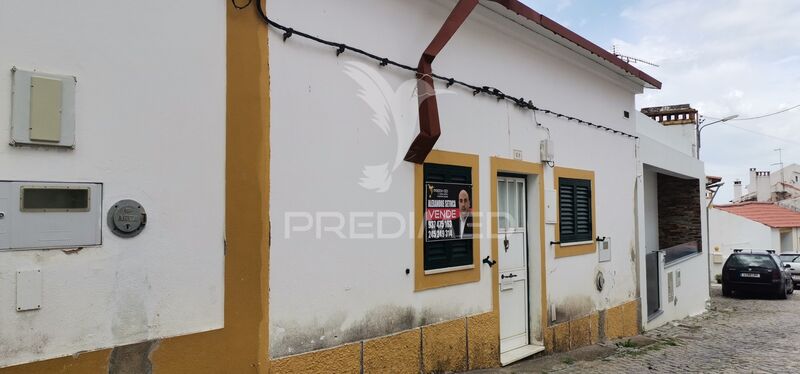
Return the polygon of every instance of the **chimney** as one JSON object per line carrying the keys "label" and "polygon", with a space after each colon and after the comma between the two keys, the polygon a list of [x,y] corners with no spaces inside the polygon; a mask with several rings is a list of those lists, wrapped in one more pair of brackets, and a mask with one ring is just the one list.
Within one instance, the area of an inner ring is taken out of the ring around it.
{"label": "chimney", "polygon": [[734,198],[734,202],[738,202],[741,200],[742,194],[742,184],[741,180],[735,180],[734,183],[733,188]]}
{"label": "chimney", "polygon": [[756,171],[756,194],[758,202],[766,202],[770,200],[771,195],[770,172],[768,171]]}
{"label": "chimney", "polygon": [[749,184],[747,185],[747,189],[748,193],[752,193],[756,192],[757,188],[756,183],[756,168],[750,168],[749,171]]}

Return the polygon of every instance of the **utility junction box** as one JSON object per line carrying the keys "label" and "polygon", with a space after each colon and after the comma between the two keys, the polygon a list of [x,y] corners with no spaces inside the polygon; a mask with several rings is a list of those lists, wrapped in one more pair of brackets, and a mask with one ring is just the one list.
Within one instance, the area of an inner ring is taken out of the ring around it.
{"label": "utility junction box", "polygon": [[21,181],[0,181],[0,250],[48,249],[53,248],[71,248],[100,245],[102,241],[101,229],[102,203],[102,184],[98,183],[25,182]]}

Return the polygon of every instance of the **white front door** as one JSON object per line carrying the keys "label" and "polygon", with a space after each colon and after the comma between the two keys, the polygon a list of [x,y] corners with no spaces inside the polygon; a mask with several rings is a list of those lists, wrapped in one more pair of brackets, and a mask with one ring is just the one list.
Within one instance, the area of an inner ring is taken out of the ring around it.
{"label": "white front door", "polygon": [[512,177],[498,177],[498,229],[500,286],[500,352],[504,353],[529,344],[529,309],[528,258],[526,224],[526,190],[525,179]]}

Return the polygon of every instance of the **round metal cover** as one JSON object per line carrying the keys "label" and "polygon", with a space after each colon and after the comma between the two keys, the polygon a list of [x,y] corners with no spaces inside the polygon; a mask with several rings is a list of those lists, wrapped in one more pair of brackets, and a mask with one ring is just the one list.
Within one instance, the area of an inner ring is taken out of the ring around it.
{"label": "round metal cover", "polygon": [[603,274],[601,271],[599,271],[596,276],[595,283],[596,281],[596,287],[598,291],[602,291],[604,287],[605,281]]}
{"label": "round metal cover", "polygon": [[146,222],[146,214],[144,208],[137,202],[133,200],[121,200],[113,205],[108,211],[107,222],[109,227],[114,234],[121,237],[128,238],[136,236],[145,228]]}

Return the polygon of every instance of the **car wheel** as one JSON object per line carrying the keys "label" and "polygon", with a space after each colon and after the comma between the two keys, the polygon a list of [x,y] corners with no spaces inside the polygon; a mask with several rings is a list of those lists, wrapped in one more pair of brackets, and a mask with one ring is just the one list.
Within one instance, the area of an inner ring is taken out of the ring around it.
{"label": "car wheel", "polygon": [[728,286],[724,284],[722,286],[722,292],[723,296],[730,297],[732,293],[732,291],[729,286]]}
{"label": "car wheel", "polygon": [[780,287],[778,291],[778,295],[777,295],[779,299],[787,299],[787,291],[785,286],[781,287]]}
{"label": "car wheel", "polygon": [[788,294],[790,294],[790,295],[794,293],[794,286],[792,283],[792,285],[788,287]]}

